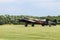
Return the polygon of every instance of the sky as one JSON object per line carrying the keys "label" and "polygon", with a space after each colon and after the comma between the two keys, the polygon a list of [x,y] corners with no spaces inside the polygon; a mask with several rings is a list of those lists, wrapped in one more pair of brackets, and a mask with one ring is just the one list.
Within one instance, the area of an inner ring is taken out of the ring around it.
{"label": "sky", "polygon": [[55,16],[60,15],[60,0],[0,0],[0,15],[7,15],[5,14],[12,15],[24,15],[37,16],[46,16],[50,15],[51,16]]}

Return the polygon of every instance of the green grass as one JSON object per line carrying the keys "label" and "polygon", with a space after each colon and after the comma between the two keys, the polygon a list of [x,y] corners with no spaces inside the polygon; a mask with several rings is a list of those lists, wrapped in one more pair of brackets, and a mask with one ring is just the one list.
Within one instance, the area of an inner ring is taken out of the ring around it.
{"label": "green grass", "polygon": [[60,40],[60,25],[49,27],[47,26],[43,27],[39,25],[34,26],[36,27],[32,27],[29,25],[28,27],[24,27],[24,25],[0,25],[0,40]]}

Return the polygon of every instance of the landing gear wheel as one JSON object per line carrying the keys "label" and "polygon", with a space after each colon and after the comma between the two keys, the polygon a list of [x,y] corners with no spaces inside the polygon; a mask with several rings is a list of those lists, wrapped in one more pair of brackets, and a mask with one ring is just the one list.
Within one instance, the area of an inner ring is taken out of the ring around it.
{"label": "landing gear wheel", "polygon": [[28,23],[25,23],[25,27],[29,26],[28,25]]}
{"label": "landing gear wheel", "polygon": [[32,27],[34,27],[34,23],[33,22]]}

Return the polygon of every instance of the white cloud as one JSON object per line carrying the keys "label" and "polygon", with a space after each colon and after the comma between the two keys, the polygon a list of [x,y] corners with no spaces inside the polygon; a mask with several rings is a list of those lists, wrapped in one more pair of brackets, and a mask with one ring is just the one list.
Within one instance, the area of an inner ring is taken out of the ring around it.
{"label": "white cloud", "polygon": [[53,0],[16,0],[16,2],[51,2],[55,0]]}
{"label": "white cloud", "polygon": [[[4,3],[2,4],[6,3],[10,4],[8,3],[10,2],[14,2],[14,4],[12,3],[9,7],[8,5],[5,4],[3,7],[2,5],[3,8],[1,10],[0,8],[1,11],[0,12],[11,12],[9,13],[14,12],[12,13],[16,12],[14,13],[18,12],[22,12],[26,13],[24,12],[29,13],[39,13],[41,10],[43,14],[44,13],[45,13],[46,10],[46,13],[54,11],[52,12],[54,12],[58,10],[59,10],[60,10],[59,7],[60,9],[60,2],[56,2],[55,0],[0,0],[0,3]],[[20,10],[24,9],[23,10],[23,11]],[[6,8],[4,7],[6,6]],[[13,7],[12,5],[13,4]],[[20,4],[21,4],[21,5],[20,6]],[[17,5],[18,5],[18,6],[17,7]],[[8,9],[7,7],[8,6]],[[13,8],[10,8],[11,7]],[[18,9],[18,7],[19,7],[19,8]],[[20,8],[22,9],[19,9]],[[58,11],[58,12],[59,12],[60,11]],[[0,7],[1,8],[1,6]]]}
{"label": "white cloud", "polygon": [[15,0],[0,0],[0,3],[11,2],[17,1]]}
{"label": "white cloud", "polygon": [[23,3],[26,4],[24,3],[31,4],[42,6],[52,6],[59,5],[60,3],[60,2],[56,2],[56,0],[16,0],[16,2],[21,4],[22,3]]}

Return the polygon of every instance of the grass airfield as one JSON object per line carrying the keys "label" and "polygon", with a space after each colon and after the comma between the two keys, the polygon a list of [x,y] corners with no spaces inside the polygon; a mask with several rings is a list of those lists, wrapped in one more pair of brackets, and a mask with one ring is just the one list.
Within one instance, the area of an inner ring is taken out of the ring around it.
{"label": "grass airfield", "polygon": [[35,25],[35,27],[31,27],[31,25],[27,26],[29,27],[24,27],[24,25],[0,25],[0,40],[60,40],[60,25],[54,26],[48,27],[50,26],[45,26],[43,27],[39,25]]}

